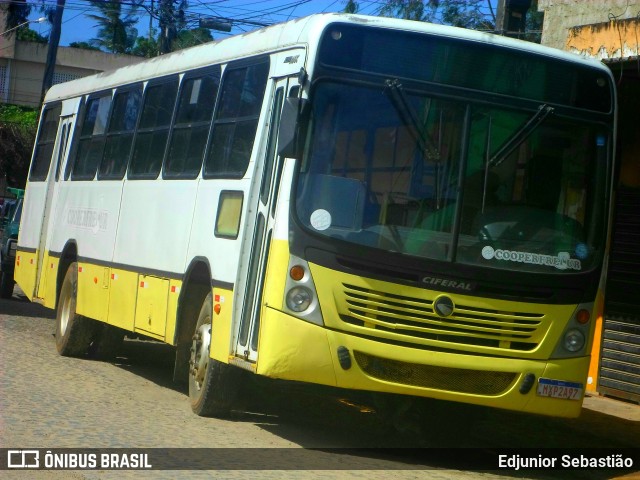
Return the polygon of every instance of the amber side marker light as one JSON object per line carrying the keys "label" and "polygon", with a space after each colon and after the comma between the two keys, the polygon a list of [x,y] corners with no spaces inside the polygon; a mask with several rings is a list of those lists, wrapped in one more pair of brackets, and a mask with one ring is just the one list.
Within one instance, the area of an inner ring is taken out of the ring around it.
{"label": "amber side marker light", "polygon": [[588,310],[582,309],[577,312],[576,317],[577,322],[584,325],[585,324],[589,322],[590,318],[590,314]]}
{"label": "amber side marker light", "polygon": [[291,278],[296,281],[299,281],[303,279],[305,272],[304,268],[302,266],[298,265],[293,265],[295,266],[292,266],[289,273]]}

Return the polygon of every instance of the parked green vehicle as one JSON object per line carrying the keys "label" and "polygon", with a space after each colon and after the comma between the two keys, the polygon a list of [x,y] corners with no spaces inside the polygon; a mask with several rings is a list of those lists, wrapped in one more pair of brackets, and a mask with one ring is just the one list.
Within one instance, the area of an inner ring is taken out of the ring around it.
{"label": "parked green vehicle", "polygon": [[2,230],[0,237],[0,298],[11,298],[12,296],[15,283],[14,278],[14,274],[16,251],[22,208],[24,194],[24,190],[19,189],[9,188],[8,191],[16,196],[15,200],[10,200],[3,210],[4,215],[0,220],[0,227]]}

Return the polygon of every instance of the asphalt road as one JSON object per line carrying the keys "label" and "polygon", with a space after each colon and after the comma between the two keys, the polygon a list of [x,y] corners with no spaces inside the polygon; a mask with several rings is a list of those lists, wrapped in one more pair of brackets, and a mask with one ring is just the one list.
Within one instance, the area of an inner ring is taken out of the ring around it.
{"label": "asphalt road", "polygon": [[[13,300],[0,300],[0,448],[228,448],[214,451],[221,471],[76,471],[0,472],[10,478],[94,479],[113,478],[382,478],[435,478],[439,479],[506,478],[583,478],[601,480],[631,475],[627,472],[591,469],[587,471],[541,471],[480,470],[464,460],[470,455],[485,459],[494,458],[496,449],[529,448],[532,454],[548,449],[626,448],[640,446],[640,406],[623,404],[622,414],[601,409],[597,400],[588,399],[579,420],[557,419],[496,410],[461,407],[451,410],[437,403],[426,407],[434,415],[428,423],[413,408],[394,419],[383,416],[384,404],[338,390],[318,389],[299,384],[257,379],[246,384],[237,410],[229,420],[196,417],[190,410],[185,390],[171,383],[173,349],[160,343],[127,339],[115,362],[105,362],[57,356],[54,341],[54,313],[15,294]],[[296,465],[304,464],[307,453],[311,467],[296,469]],[[444,445],[461,449],[437,450]],[[394,406],[405,409],[403,402]],[[332,450],[346,448],[359,450]]]}

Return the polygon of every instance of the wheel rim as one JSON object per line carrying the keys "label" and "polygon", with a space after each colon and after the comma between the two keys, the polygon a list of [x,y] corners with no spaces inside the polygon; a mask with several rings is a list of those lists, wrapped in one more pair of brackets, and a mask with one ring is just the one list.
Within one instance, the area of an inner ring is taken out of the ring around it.
{"label": "wheel rim", "polygon": [[63,337],[67,330],[71,313],[70,311],[71,299],[70,297],[65,297],[64,301],[60,316],[60,333]]}
{"label": "wheel rim", "polygon": [[194,335],[192,344],[190,365],[191,369],[190,374],[197,389],[200,390],[204,382],[206,372],[209,362],[209,356],[211,333],[211,327],[208,321],[200,325]]}

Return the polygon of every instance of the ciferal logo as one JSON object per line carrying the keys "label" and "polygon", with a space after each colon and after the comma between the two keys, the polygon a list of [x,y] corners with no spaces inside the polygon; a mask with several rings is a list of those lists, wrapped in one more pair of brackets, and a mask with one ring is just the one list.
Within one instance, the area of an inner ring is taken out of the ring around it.
{"label": "ciferal logo", "polygon": [[422,277],[422,282],[430,285],[442,287],[447,289],[458,290],[470,291],[474,290],[475,286],[473,283],[469,282],[454,280],[438,277],[428,276]]}
{"label": "ciferal logo", "polygon": [[22,469],[24,468],[28,469],[30,468],[35,469],[39,468],[39,450],[7,450],[7,467],[10,468]]}
{"label": "ciferal logo", "polygon": [[451,298],[445,296],[441,296],[436,299],[434,303],[434,310],[437,315],[441,317],[448,317],[453,313],[454,309],[454,303]]}

